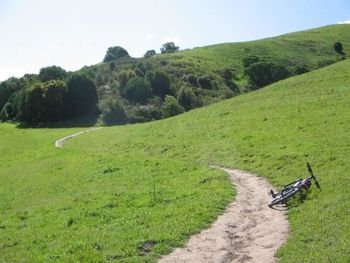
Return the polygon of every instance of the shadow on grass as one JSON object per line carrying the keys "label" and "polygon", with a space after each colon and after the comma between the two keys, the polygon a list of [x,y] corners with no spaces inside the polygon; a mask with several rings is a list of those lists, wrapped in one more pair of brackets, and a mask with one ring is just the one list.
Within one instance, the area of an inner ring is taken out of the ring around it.
{"label": "shadow on grass", "polygon": [[90,127],[95,126],[98,122],[98,115],[88,114],[90,115],[79,116],[81,117],[73,118],[68,120],[51,123],[30,124],[24,123],[18,123],[15,127],[20,129],[33,128],[77,128]]}

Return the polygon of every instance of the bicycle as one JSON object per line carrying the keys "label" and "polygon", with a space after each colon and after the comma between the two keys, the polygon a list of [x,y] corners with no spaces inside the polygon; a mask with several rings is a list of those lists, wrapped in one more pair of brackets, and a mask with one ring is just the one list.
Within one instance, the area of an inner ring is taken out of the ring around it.
{"label": "bicycle", "polygon": [[321,189],[320,185],[315,175],[314,174],[310,164],[307,161],[307,167],[308,171],[310,174],[310,176],[304,179],[299,179],[284,186],[282,190],[281,191],[276,193],[271,189],[269,193],[271,195],[272,195],[273,200],[271,202],[268,206],[271,208],[275,205],[280,204],[286,204],[290,198],[294,196],[299,192],[303,190],[309,190],[312,184],[312,180],[314,180],[315,186],[319,189]]}

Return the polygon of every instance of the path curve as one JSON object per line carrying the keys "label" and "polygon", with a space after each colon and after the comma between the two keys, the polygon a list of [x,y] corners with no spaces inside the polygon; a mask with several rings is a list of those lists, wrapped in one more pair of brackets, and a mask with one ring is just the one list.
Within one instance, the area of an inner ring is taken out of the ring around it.
{"label": "path curve", "polygon": [[104,127],[96,127],[98,128],[94,128],[79,132],[65,137],[60,139],[55,142],[55,147],[57,147],[62,148],[66,142],[67,141],[73,138],[82,134],[88,133],[89,132],[98,130]]}
{"label": "path curve", "polygon": [[159,263],[173,263],[218,262],[222,263],[231,262],[263,262],[265,263],[276,262],[274,255],[278,248],[286,242],[289,230],[289,225],[284,211],[275,210],[268,207],[268,203],[270,199],[268,192],[272,187],[264,178],[242,171],[217,167],[211,167],[221,169],[228,173],[232,182],[236,186],[237,194],[235,200],[231,203],[223,214],[219,216],[209,229],[204,230],[200,233],[191,237],[187,243],[185,248],[177,248],[172,253],[161,258]]}

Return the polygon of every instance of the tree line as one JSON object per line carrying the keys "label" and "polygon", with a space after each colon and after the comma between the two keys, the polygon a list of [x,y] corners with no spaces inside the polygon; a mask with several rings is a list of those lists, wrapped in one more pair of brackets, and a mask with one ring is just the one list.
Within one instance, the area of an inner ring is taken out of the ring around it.
{"label": "tree line", "polygon": [[41,68],[39,75],[28,74],[19,79],[15,78],[11,78],[8,80],[0,83],[0,94],[6,96],[1,96],[0,107],[0,120],[5,121],[9,120],[22,122],[35,125],[34,124],[55,122],[78,116],[95,111],[98,100],[96,87],[93,81],[86,75],[73,73],[69,74],[63,69],[56,66]]}

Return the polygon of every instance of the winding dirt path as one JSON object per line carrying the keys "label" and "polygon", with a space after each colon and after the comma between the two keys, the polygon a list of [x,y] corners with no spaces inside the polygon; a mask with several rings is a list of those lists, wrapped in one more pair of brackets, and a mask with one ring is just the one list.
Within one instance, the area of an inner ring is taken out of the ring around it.
{"label": "winding dirt path", "polygon": [[268,203],[270,198],[267,193],[272,188],[266,180],[251,174],[237,170],[227,169],[216,167],[212,167],[224,170],[229,174],[233,184],[236,186],[237,194],[235,201],[230,203],[224,214],[220,215],[210,228],[190,238],[185,248],[177,248],[170,254],[161,258],[159,263],[170,263],[221,262],[260,262],[267,263],[276,261],[274,255],[278,248],[286,242],[289,228],[289,224],[283,211],[275,210],[268,207]]}
{"label": "winding dirt path", "polygon": [[62,147],[64,146],[65,142],[73,138],[82,134],[83,134],[93,131],[101,129],[103,127],[96,127],[98,128],[94,128],[79,132],[65,137],[60,139],[55,142],[55,147],[63,148]]}
{"label": "winding dirt path", "polygon": [[[192,263],[203,262],[207,263],[218,262],[222,263],[235,262],[260,262],[267,263],[276,262],[274,255],[278,248],[286,242],[289,229],[289,225],[284,212],[280,210],[270,209],[268,205],[270,198],[267,194],[272,187],[264,178],[242,171],[217,167],[212,168],[220,169],[228,173],[232,182],[236,186],[237,194],[236,199],[231,203],[223,214],[219,216],[209,229],[204,230],[200,233],[191,237],[184,248],[177,248],[172,253],[161,258],[158,263]],[[100,129],[103,127],[98,127],[70,135],[56,141],[55,147],[63,147],[66,141],[82,134]]]}

